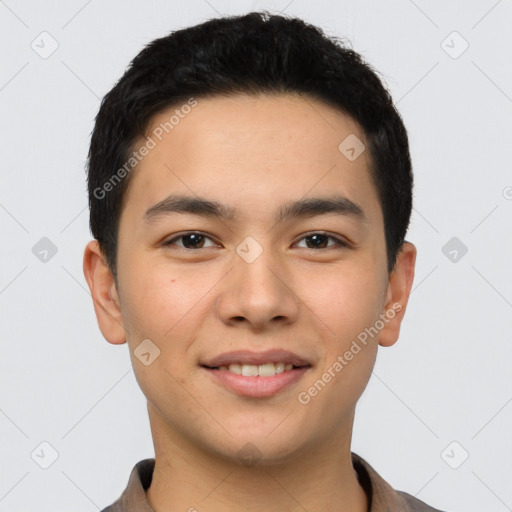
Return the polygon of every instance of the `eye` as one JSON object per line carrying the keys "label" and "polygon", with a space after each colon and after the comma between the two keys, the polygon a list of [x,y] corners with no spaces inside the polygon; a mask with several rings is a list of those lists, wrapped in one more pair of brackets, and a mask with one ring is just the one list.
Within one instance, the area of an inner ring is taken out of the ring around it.
{"label": "eye", "polygon": [[[205,240],[212,240],[211,238],[206,236],[201,233],[197,232],[188,232],[175,237],[164,242],[163,246],[177,245],[178,247],[182,247],[186,249],[200,249],[205,248]],[[178,244],[174,242],[181,239],[183,239],[183,244]],[[214,246],[217,244],[213,243],[213,244],[209,246]]]}
{"label": "eye", "polygon": [[[199,249],[203,249],[209,247],[213,247],[217,246],[213,239],[199,232],[187,232],[169,239],[162,244],[165,247],[174,245],[188,250]],[[349,244],[338,238],[321,232],[318,232],[309,234],[301,239],[297,246],[303,241],[306,241],[306,246],[302,248],[313,249],[325,249],[338,246],[339,247],[349,247]],[[329,239],[335,241],[331,245],[327,244]],[[213,242],[209,245],[205,245],[207,240]],[[175,242],[182,240],[181,244]]]}
{"label": "eye", "polygon": [[[349,244],[331,235],[324,233],[317,232],[319,233],[312,233],[302,238],[301,240],[311,240],[311,246],[308,246],[305,248],[322,249],[335,246],[349,247]],[[334,240],[336,243],[326,246],[325,244],[328,239]]]}

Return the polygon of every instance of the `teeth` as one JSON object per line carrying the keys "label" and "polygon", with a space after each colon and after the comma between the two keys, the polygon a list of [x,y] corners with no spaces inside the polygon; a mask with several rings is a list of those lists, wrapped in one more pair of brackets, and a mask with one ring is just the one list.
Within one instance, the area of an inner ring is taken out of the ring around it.
{"label": "teeth", "polygon": [[274,363],[266,363],[268,364],[259,365],[258,368],[258,375],[264,377],[271,376],[275,375],[275,367]]}
{"label": "teeth", "polygon": [[[232,364],[230,365],[229,365],[229,371],[236,374],[242,374],[242,365],[236,364]],[[223,367],[227,370],[228,368],[228,367]],[[221,366],[219,369],[223,369]]]}
{"label": "teeth", "polygon": [[228,366],[219,366],[219,370],[232,372],[239,375],[269,377],[287,371],[292,370],[293,365],[289,363],[267,363],[260,365],[239,364],[235,363]]}
{"label": "teeth", "polygon": [[242,376],[258,376],[258,366],[254,365],[242,365],[241,372]]}

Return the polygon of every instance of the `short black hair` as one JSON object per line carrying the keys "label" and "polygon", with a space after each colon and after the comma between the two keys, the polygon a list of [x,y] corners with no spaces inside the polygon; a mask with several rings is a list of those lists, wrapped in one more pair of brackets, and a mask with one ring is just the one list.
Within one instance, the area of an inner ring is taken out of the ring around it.
{"label": "short black hair", "polygon": [[296,93],[321,101],[348,114],[362,127],[370,154],[372,180],[375,184],[383,214],[384,221],[388,274],[392,271],[409,225],[412,207],[413,177],[406,129],[389,93],[374,69],[341,38],[326,35],[321,29],[296,18],[270,14],[267,10],[236,16],[215,18],[194,26],[174,31],[167,36],[153,40],[133,59],[124,74],[103,99],[92,132],[87,164],[91,232],[98,241],[117,283],[117,244],[119,219],[132,165],[127,167],[135,141],[144,135],[153,116],[169,108],[196,98],[243,93],[249,94]]}

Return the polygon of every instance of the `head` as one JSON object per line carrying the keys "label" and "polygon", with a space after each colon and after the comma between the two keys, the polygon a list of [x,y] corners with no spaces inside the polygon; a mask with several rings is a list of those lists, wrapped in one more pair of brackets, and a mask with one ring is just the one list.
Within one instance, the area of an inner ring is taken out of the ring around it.
{"label": "head", "polygon": [[[90,224],[94,239],[85,250],[84,271],[92,293],[100,329],[109,343],[128,343],[136,377],[147,398],[153,428],[191,445],[232,457],[250,440],[268,461],[277,461],[313,447],[336,431],[349,436],[355,406],[370,377],[378,345],[389,346],[397,340],[413,278],[416,249],[404,239],[411,215],[413,182],[406,130],[391,98],[375,71],[352,49],[301,20],[257,13],[216,19],[156,39],[137,55],[123,76],[103,100],[93,130],[88,161]],[[298,382],[267,396],[250,397],[225,388],[211,369],[220,355],[239,349],[259,353],[270,349],[289,350],[304,362]],[[288,422],[276,429],[286,410],[292,411]],[[139,348],[149,354],[145,364],[137,354]]]}
{"label": "head", "polygon": [[[157,114],[173,107],[185,108],[192,99],[241,93],[255,94],[283,92],[303,94],[312,99],[317,99],[347,114],[358,123],[368,143],[369,170],[377,192],[384,219],[388,273],[392,270],[406,234],[411,214],[413,178],[406,130],[389,94],[373,69],[360,55],[336,38],[326,36],[321,30],[298,19],[290,19],[280,16],[251,13],[243,16],[214,19],[193,27],[176,31],[165,37],[153,41],[136,56],[126,72],[111,91],[103,99],[92,135],[88,159],[88,182],[91,232],[102,248],[112,273],[116,278],[119,221],[127,187],[141,159],[132,153],[137,149],[135,141],[147,134],[150,121]],[[173,129],[173,122],[166,118],[167,126],[163,131]]]}

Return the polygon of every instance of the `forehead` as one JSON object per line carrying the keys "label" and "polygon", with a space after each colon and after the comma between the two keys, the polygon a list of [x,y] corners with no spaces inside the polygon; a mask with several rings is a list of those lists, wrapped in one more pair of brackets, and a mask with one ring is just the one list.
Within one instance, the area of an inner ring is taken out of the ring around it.
{"label": "forehead", "polygon": [[[304,95],[278,93],[254,95],[242,94],[197,99],[195,107],[189,108],[185,102],[156,115],[149,124],[147,132],[157,143],[162,142],[172,145],[179,156],[187,156],[191,159],[208,154],[225,155],[231,163],[236,156],[246,163],[247,154],[270,163],[269,157],[285,161],[296,160],[329,159],[330,155],[339,153],[339,143],[348,135],[356,136],[360,141],[364,140],[364,135],[358,123],[347,114],[320,101]],[[263,154],[258,152],[260,144],[266,144],[271,153]]]}
{"label": "forehead", "polygon": [[132,172],[124,203],[147,208],[176,192],[203,196],[229,205],[238,210],[237,205],[253,205],[252,214],[257,214],[256,201],[261,200],[259,208],[302,198],[308,195],[318,195],[334,192],[344,195],[357,203],[367,202],[367,209],[378,207],[377,196],[369,172],[370,159],[362,129],[351,117],[341,111],[313,98],[296,94],[252,95],[239,94],[227,97],[221,96],[201,98],[172,107],[153,117],[144,137],[135,144],[135,149],[145,144],[153,146]]}

